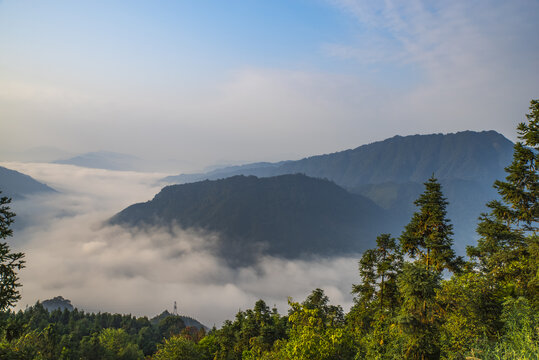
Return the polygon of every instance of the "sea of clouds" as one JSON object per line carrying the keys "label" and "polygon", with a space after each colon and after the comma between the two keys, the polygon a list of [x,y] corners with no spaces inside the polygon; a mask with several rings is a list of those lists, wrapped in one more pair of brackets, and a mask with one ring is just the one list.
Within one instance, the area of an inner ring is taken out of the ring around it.
{"label": "sea of clouds", "polygon": [[214,251],[220,235],[197,229],[182,229],[178,227],[171,232],[156,228],[140,230],[106,225],[106,220],[119,211],[131,204],[150,200],[161,188],[157,181],[166,174],[111,171],[56,164],[9,162],[0,165],[27,174],[56,189],[59,193],[27,197],[12,203],[12,208],[17,214],[16,220],[20,222],[10,243],[14,249],[25,252],[27,265],[20,273],[22,298],[17,307],[21,309],[36,302],[60,295],[71,300],[75,306],[86,311],[104,311],[153,317],[166,309],[171,310],[173,303],[177,301],[180,313],[194,317],[208,326],[220,326],[224,320],[233,318],[237,310],[251,308],[258,299],[263,299],[271,307],[275,305],[281,313],[286,313],[288,297],[301,302],[314,288],[323,288],[333,304],[340,304],[347,310],[352,303],[351,286],[358,281],[357,268],[358,254],[342,257],[290,260],[272,257],[262,257],[253,266],[233,268]]}

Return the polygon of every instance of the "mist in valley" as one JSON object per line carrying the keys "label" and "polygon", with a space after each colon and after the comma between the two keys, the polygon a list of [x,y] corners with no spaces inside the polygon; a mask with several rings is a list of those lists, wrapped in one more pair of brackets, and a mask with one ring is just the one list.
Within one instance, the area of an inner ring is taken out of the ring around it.
{"label": "mist in valley", "polygon": [[302,301],[314,288],[323,288],[333,303],[340,304],[347,310],[352,303],[351,286],[357,279],[357,262],[359,254],[338,257],[294,260],[262,256],[252,265],[232,268],[216,249],[220,239],[218,234],[196,229],[183,229],[176,227],[171,231],[158,228],[130,229],[106,225],[106,221],[114,214],[131,204],[150,200],[161,188],[157,181],[167,174],[128,172],[81,168],[69,165],[9,162],[0,165],[25,173],[56,189],[58,193],[32,196],[12,202],[12,209],[17,213],[14,237],[9,241],[14,248],[26,254],[27,266],[20,274],[22,285],[22,299],[18,304],[19,309],[36,302],[60,295],[71,300],[77,308],[92,312],[105,311],[152,317],[166,309],[171,310],[173,302],[177,301],[180,313],[197,319],[208,326],[220,326],[225,319],[231,319],[238,310],[252,307],[256,300],[263,299],[270,307],[275,305],[281,314],[287,312],[287,297]]}

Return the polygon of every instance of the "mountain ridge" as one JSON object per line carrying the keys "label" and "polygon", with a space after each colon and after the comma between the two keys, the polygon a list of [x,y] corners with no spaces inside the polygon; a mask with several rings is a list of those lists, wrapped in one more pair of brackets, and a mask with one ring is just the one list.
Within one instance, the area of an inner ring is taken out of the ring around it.
{"label": "mountain ridge", "polygon": [[[267,163],[262,167],[255,167],[256,163],[233,167],[226,167],[206,173],[192,174],[183,174],[162,178],[164,182],[184,183],[188,181],[213,180],[238,175],[273,176],[295,173],[302,173],[312,177],[326,178],[347,189],[353,189],[362,185],[376,184],[390,182],[400,183],[409,181],[421,183],[434,174],[439,180],[455,178],[467,180],[480,178],[497,178],[503,175],[503,169],[511,160],[513,143],[502,135],[492,130],[479,132],[468,131],[446,134],[411,135],[407,136],[396,135],[387,139],[366,144],[354,148],[321,155],[316,155],[297,160],[291,160],[274,163]],[[486,160],[490,162],[486,164],[481,163]],[[406,170],[413,169],[413,173]]]}
{"label": "mountain ridge", "polygon": [[[374,241],[376,235],[383,232],[398,236],[415,211],[414,202],[424,189],[423,183],[433,175],[437,177],[449,202],[448,215],[454,226],[455,247],[460,254],[464,254],[466,245],[473,243],[476,239],[475,228],[478,216],[487,209],[485,203],[499,196],[492,187],[494,181],[505,177],[504,167],[510,164],[513,151],[513,143],[493,130],[480,132],[469,131],[447,134],[396,136],[388,139],[329,154],[311,156],[297,161],[284,161],[276,163],[254,163],[214,170],[205,174],[179,175],[184,180],[206,179],[194,183],[188,182],[182,185],[201,183],[205,181],[217,181],[238,176],[257,176],[262,179],[294,174],[300,174],[313,179],[326,179],[346,191],[370,200],[373,211],[385,220],[382,226],[372,218],[369,224],[368,241]],[[214,209],[209,207],[203,211],[198,209],[197,215],[206,220],[196,223],[199,227],[220,231],[227,226],[217,214],[212,220],[203,212],[214,213]],[[285,249],[280,250],[277,255],[299,256],[295,248],[287,255]],[[316,207],[322,208],[327,199],[317,198]],[[345,246],[333,252],[344,253],[350,249]],[[300,239],[297,244],[303,241],[305,246],[311,246],[305,237]],[[159,197],[167,193],[166,186]],[[247,212],[244,216],[247,220],[251,214]],[[301,226],[307,227],[312,226],[307,222]],[[292,209],[296,209],[293,204],[287,204]],[[365,207],[363,214],[370,213]],[[213,226],[221,221],[221,226]],[[336,242],[335,247],[343,245]],[[244,191],[238,187],[237,192]]]}
{"label": "mountain ridge", "polygon": [[57,191],[47,185],[36,180],[30,176],[17,171],[0,166],[0,191],[2,191],[1,196],[6,196],[15,199],[20,199],[32,195],[40,193],[56,193]]}
{"label": "mountain ridge", "polygon": [[184,228],[199,228],[219,233],[221,237],[218,253],[230,262],[240,264],[248,263],[261,254],[294,258],[304,256],[363,251],[371,245],[375,237],[374,231],[379,226],[372,226],[385,219],[385,211],[365,197],[351,193],[328,180],[312,178],[302,174],[287,174],[282,176],[260,178],[241,175],[219,180],[209,180],[186,184],[165,186],[151,201],[131,205],[108,220],[110,224],[137,227],[177,224]]}

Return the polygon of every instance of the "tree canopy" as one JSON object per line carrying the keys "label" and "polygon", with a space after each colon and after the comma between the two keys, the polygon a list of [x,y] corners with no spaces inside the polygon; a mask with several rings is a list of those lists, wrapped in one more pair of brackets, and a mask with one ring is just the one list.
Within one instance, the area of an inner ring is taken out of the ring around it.
{"label": "tree canopy", "polygon": [[9,206],[11,199],[5,196],[0,198],[0,286],[0,310],[4,310],[14,305],[21,298],[18,289],[21,285],[18,276],[17,271],[21,270],[24,266],[24,254],[21,252],[12,252],[9,245],[4,240],[13,235],[13,231],[10,227],[14,221],[15,213],[11,211]]}

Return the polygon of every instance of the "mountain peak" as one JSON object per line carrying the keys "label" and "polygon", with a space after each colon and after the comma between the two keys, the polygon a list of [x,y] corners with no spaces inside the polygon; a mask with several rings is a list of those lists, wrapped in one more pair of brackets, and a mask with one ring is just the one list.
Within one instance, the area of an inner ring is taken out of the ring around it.
{"label": "mountain peak", "polygon": [[218,180],[207,180],[193,183],[166,186],[149,202],[132,205],[114,216],[110,223],[136,227],[177,224],[184,228],[202,229],[219,234],[218,253],[232,265],[240,265],[254,261],[260,255],[266,254],[293,258],[312,255],[362,251],[367,248],[375,237],[373,224],[383,221],[384,211],[367,198],[350,193],[329,180],[309,177],[303,174],[288,174],[262,178],[240,175]]}

